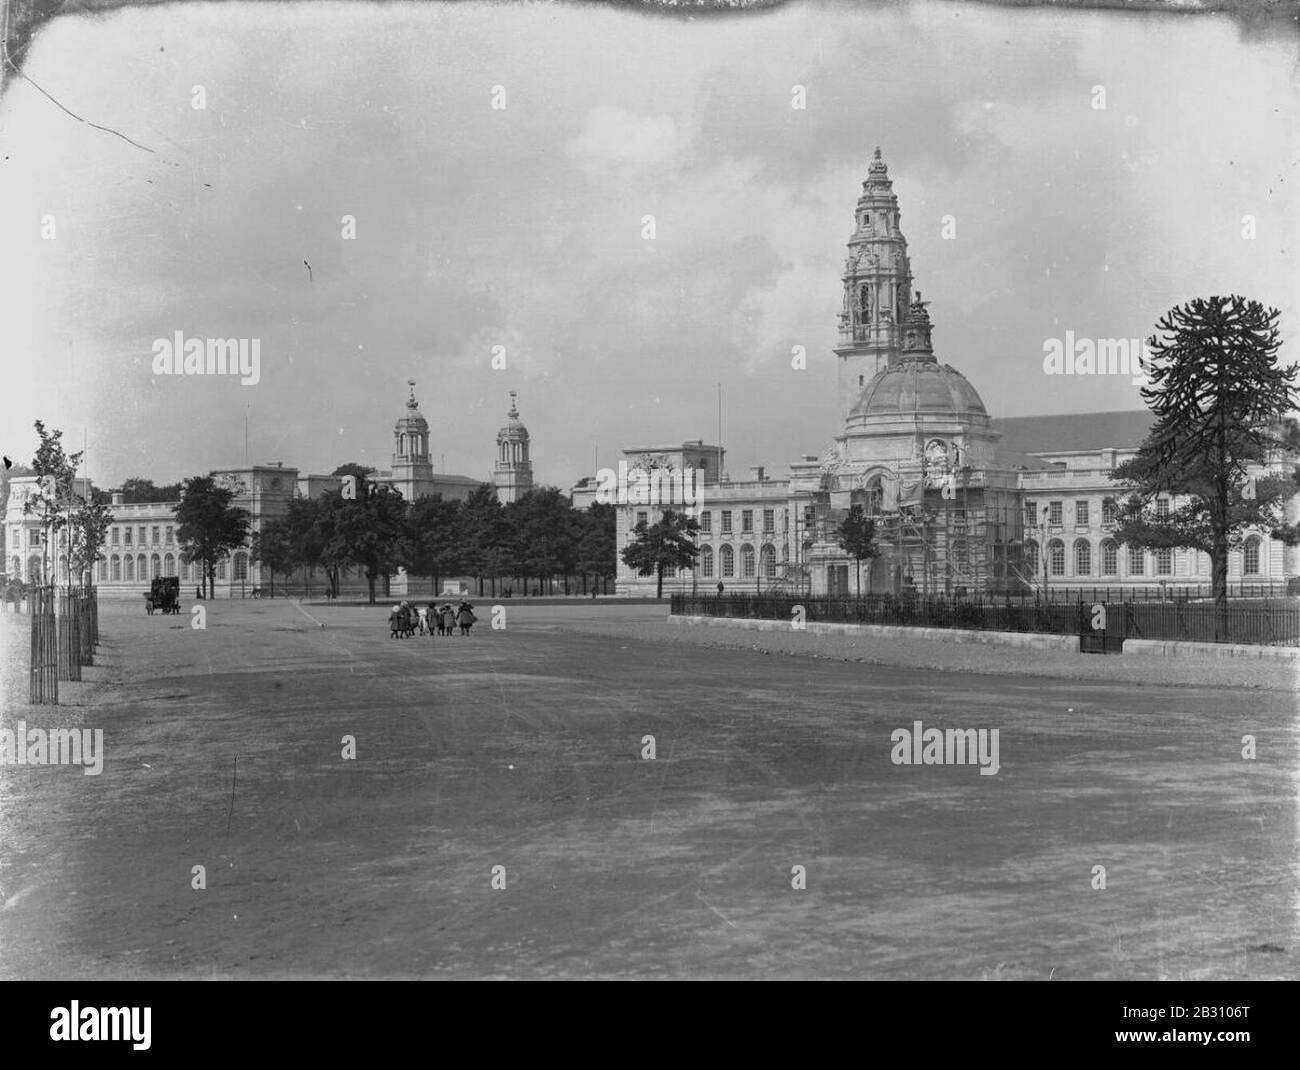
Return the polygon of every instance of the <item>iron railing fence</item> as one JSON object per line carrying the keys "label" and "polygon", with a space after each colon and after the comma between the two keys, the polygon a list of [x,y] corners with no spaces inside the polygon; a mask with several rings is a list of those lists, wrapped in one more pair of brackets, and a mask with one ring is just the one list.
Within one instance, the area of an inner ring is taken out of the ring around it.
{"label": "iron railing fence", "polygon": [[[959,598],[881,595],[850,597],[730,594],[720,596],[675,594],[671,597],[671,614],[831,623],[886,624],[916,627],[1090,635],[1096,632],[1093,621],[1104,619],[1104,631],[1111,642],[1132,638],[1275,645],[1300,645],[1300,602],[1294,599],[1229,601],[1225,629],[1218,620],[1216,603],[1186,599],[1145,601],[1079,598],[1076,591],[1074,599]],[[1097,606],[1104,607],[1104,618],[1096,615]]]}

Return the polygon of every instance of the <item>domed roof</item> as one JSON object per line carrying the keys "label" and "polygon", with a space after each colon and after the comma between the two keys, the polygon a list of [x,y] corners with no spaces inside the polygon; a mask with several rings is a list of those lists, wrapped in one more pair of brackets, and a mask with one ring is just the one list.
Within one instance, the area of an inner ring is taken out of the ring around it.
{"label": "domed roof", "polygon": [[407,380],[410,388],[410,393],[406,406],[406,410],[399,418],[396,423],[396,431],[400,433],[409,430],[415,430],[423,432],[427,432],[429,428],[427,421],[419,411],[413,388],[415,384],[413,380]]}
{"label": "domed roof", "polygon": [[515,400],[516,396],[513,390],[510,394],[511,404],[506,424],[499,430],[497,438],[498,442],[510,440],[525,440],[529,439],[529,433],[519,418]]}
{"label": "domed roof", "polygon": [[950,366],[940,364],[934,360],[904,358],[882,370],[867,384],[851,412],[850,417],[892,416],[928,413],[943,415],[975,415],[987,418],[987,412],[976,390],[966,378]]}

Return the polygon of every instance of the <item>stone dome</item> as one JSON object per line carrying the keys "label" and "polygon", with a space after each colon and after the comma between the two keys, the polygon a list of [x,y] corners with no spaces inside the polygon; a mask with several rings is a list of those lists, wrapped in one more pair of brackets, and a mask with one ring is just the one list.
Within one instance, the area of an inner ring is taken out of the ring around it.
{"label": "stone dome", "polygon": [[395,432],[399,434],[403,433],[420,432],[427,434],[429,430],[428,422],[418,409],[418,404],[414,395],[414,382],[408,380],[410,387],[410,393],[404,412],[396,422]]}
{"label": "stone dome", "polygon": [[498,442],[513,441],[528,441],[529,434],[519,417],[514,392],[510,392],[511,404],[506,424],[501,427],[497,436]]}
{"label": "stone dome", "polygon": [[939,416],[971,416],[989,418],[984,405],[976,390],[965,377],[950,366],[940,364],[932,358],[899,361],[880,371],[864,388],[850,415],[850,419],[865,417],[894,417],[915,414],[933,414]]}

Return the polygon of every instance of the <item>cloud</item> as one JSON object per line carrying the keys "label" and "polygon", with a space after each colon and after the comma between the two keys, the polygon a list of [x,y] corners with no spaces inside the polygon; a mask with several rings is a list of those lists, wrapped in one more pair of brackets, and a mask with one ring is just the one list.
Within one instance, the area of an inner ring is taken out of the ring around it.
{"label": "cloud", "polygon": [[601,105],[591,110],[582,132],[568,143],[566,150],[588,167],[602,168],[611,165],[645,167],[662,165],[679,156],[692,139],[692,131],[681,128],[671,115],[648,116],[635,114],[615,105]]}

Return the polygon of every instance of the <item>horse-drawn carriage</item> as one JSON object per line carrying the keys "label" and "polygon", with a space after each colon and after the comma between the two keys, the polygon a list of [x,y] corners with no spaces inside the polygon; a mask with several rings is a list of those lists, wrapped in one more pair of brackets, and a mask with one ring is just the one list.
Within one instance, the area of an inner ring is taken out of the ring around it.
{"label": "horse-drawn carriage", "polygon": [[150,590],[144,594],[147,612],[151,615],[156,611],[164,613],[180,614],[181,610],[179,598],[180,582],[178,577],[155,577],[151,582]]}

